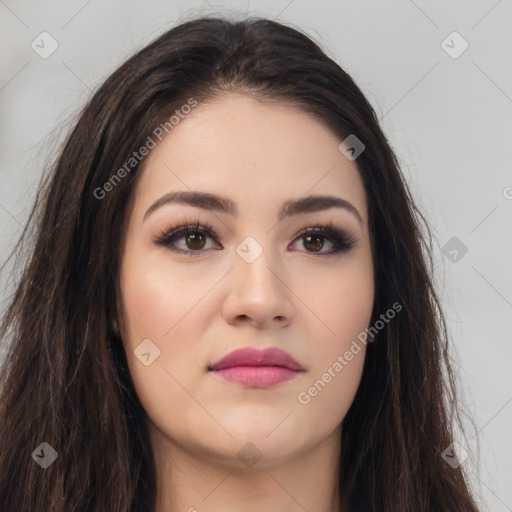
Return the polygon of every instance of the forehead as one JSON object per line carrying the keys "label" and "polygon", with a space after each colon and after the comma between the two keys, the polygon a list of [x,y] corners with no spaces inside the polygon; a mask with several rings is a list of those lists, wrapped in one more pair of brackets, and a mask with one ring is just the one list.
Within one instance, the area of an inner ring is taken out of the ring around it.
{"label": "forehead", "polygon": [[342,139],[323,123],[296,107],[282,102],[262,102],[250,96],[241,94],[230,94],[199,104],[175,126],[149,154],[137,184],[136,201],[145,203],[158,199],[162,194],[177,190],[196,190],[216,193],[234,200],[242,211],[246,207],[279,208],[285,200],[311,194],[332,194],[348,200],[355,205],[366,223],[366,195],[356,164],[347,158],[337,149]]}

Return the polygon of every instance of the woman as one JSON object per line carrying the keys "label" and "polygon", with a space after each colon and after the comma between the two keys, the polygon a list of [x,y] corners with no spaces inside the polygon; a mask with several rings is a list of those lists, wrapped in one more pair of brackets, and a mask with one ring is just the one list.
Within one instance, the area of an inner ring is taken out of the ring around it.
{"label": "woman", "polygon": [[45,511],[216,511],[477,511],[463,468],[453,453],[452,417],[458,418],[454,380],[447,353],[448,335],[431,278],[431,238],[421,233],[422,214],[417,210],[371,106],[349,76],[312,41],[296,29],[263,18],[235,22],[217,18],[201,18],[178,25],[132,57],[107,79],[83,110],[51,173],[41,186],[29,224],[35,231],[30,257],[2,324],[1,335],[7,351],[1,375],[0,416],[0,500],[1,510]]}

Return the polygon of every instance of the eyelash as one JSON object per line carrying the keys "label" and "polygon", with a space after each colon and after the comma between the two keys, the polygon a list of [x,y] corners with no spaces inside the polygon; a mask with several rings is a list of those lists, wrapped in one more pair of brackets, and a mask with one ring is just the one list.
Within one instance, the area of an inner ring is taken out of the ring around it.
{"label": "eyelash", "polygon": [[[355,244],[357,240],[344,231],[335,227],[334,223],[331,221],[324,225],[319,224],[303,229],[296,237],[294,241],[301,237],[309,235],[319,235],[324,238],[328,238],[332,243],[334,247],[330,252],[322,252],[316,253],[312,251],[306,251],[308,254],[322,256],[332,256],[349,251]],[[183,254],[190,256],[197,256],[205,252],[205,250],[187,251],[170,247],[171,244],[186,234],[197,233],[203,234],[218,241],[218,237],[213,229],[212,225],[207,222],[201,225],[199,220],[196,224],[188,225],[170,226],[158,234],[154,242],[158,246],[162,246],[173,252]]]}

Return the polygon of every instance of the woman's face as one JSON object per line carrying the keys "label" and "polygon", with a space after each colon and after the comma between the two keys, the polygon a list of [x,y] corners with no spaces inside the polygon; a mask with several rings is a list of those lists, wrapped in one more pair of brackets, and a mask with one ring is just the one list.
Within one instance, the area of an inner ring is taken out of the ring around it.
{"label": "woman's face", "polygon": [[[121,262],[120,285],[120,327],[130,371],[139,398],[148,415],[151,438],[161,452],[176,453],[180,448],[206,459],[241,466],[273,464],[327,443],[337,447],[342,421],[353,400],[360,381],[365,354],[364,344],[358,342],[359,351],[354,350],[354,341],[369,324],[374,298],[374,281],[365,191],[355,164],[337,149],[342,140],[316,120],[284,104],[263,104],[248,96],[233,94],[195,107],[148,155],[132,199]],[[222,370],[215,363],[234,350],[250,347],[257,350],[272,347],[286,352],[300,365],[293,370],[281,358],[262,359],[255,350],[252,360],[238,359]],[[163,199],[176,192],[198,193],[196,205]],[[328,196],[342,200],[341,206],[325,205],[321,200],[304,202],[309,196]],[[333,235],[315,228],[304,234],[303,229],[332,223]],[[184,232],[169,236],[173,228],[200,223]],[[205,233],[205,225],[211,225],[212,233]]]}

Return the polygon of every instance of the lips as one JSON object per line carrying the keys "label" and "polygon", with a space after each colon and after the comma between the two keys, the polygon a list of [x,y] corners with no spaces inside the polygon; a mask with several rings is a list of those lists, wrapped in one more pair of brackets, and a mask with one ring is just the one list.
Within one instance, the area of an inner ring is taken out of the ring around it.
{"label": "lips", "polygon": [[295,371],[303,371],[302,366],[289,354],[281,349],[275,348],[260,349],[252,348],[242,348],[231,352],[221,359],[209,367],[209,370],[217,371],[241,366],[250,367],[263,367],[275,366],[284,368]]}
{"label": "lips", "polygon": [[281,349],[269,348],[262,350],[254,348],[243,348],[232,352],[209,367],[209,372],[225,381],[235,383],[248,388],[268,388],[294,378],[304,370],[300,364],[289,354]]}

